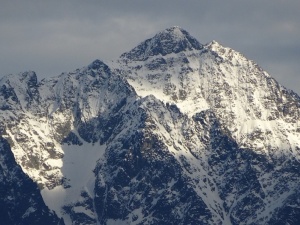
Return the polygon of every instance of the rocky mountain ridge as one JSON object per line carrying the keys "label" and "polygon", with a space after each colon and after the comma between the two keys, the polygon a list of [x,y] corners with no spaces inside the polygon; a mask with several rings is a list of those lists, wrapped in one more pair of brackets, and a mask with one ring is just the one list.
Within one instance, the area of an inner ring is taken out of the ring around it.
{"label": "rocky mountain ridge", "polygon": [[300,201],[298,192],[300,184],[299,164],[300,150],[300,99],[298,95],[284,88],[254,62],[247,59],[241,54],[214,41],[205,45],[201,44],[186,31],[178,27],[172,27],[161,32],[124,54],[117,60],[105,64],[98,60],[83,68],[38,82],[35,72],[27,72],[3,77],[0,81],[0,125],[1,137],[9,143],[15,159],[29,177],[39,185],[43,199],[47,206],[68,224],[287,224],[298,224],[300,220]]}

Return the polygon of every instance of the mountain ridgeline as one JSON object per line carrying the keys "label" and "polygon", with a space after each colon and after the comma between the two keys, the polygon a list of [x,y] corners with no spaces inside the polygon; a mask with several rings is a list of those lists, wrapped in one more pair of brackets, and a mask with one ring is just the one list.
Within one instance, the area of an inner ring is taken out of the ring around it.
{"label": "mountain ridgeline", "polygon": [[178,27],[171,27],[146,40],[130,51],[123,54],[116,60],[107,63],[97,60],[83,68],[39,81],[35,73],[31,71],[5,76],[0,79],[0,185],[1,218],[5,218],[5,224],[108,224],[160,224],[212,224],[227,225],[250,224],[300,225],[300,96],[282,86],[258,65],[241,54],[214,41],[205,45],[200,43],[186,31]]}

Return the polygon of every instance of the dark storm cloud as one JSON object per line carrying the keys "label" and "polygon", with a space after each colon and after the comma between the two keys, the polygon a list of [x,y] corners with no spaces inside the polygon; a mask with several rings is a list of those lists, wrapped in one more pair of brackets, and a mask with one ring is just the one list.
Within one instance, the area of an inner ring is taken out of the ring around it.
{"label": "dark storm cloud", "polygon": [[231,0],[226,1],[172,0],[154,0],[150,1],[134,0],[127,1],[79,0],[42,1],[36,0],[5,0],[1,2],[0,13],[0,67],[2,75],[32,69],[42,76],[56,75],[64,71],[69,71],[85,65],[97,58],[107,60],[115,58],[125,51],[129,50],[145,39],[151,37],[157,32],[173,25],[181,26],[204,44],[214,39],[224,45],[232,48],[241,52],[247,57],[254,60],[285,86],[295,90],[300,94],[300,68],[299,64],[300,54],[300,31],[299,27],[300,19],[299,11],[300,7],[300,0],[253,0],[249,1]]}

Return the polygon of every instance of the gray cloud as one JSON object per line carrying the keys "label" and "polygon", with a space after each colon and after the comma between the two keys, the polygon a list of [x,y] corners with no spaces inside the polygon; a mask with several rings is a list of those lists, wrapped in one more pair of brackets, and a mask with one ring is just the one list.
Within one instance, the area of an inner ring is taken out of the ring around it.
{"label": "gray cloud", "polygon": [[183,0],[161,0],[145,1],[137,0],[125,1],[117,0],[113,1],[93,0],[60,0],[48,1],[30,0],[26,1],[18,0],[5,0],[1,2],[0,13],[0,63],[1,75],[20,72],[26,70],[34,70],[42,77],[57,75],[86,65],[97,58],[104,60],[113,59],[134,47],[142,41],[152,36],[159,31],[174,25],[181,26],[204,44],[212,40],[216,40],[222,44],[241,52],[247,57],[254,60],[285,86],[300,93],[300,76],[299,72],[300,46],[299,12],[300,6],[299,0],[275,0],[271,2],[266,0],[241,1],[237,0],[219,1]]}

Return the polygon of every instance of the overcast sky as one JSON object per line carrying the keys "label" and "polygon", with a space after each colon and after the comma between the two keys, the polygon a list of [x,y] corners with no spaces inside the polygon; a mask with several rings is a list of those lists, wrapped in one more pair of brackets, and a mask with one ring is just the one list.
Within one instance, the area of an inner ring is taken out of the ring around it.
{"label": "overcast sky", "polygon": [[62,72],[68,72],[86,65],[96,59],[105,61],[117,58],[124,52],[128,51],[144,40],[153,36],[158,32],[166,28],[176,25],[182,27],[203,44],[215,40],[225,46],[235,49],[256,62],[287,88],[292,89],[300,95],[300,0],[228,0],[224,1],[208,0],[117,0],[106,1],[102,0],[53,0],[49,1],[35,0],[1,0],[0,11],[0,76],[28,70],[34,70],[40,78],[58,75]]}

